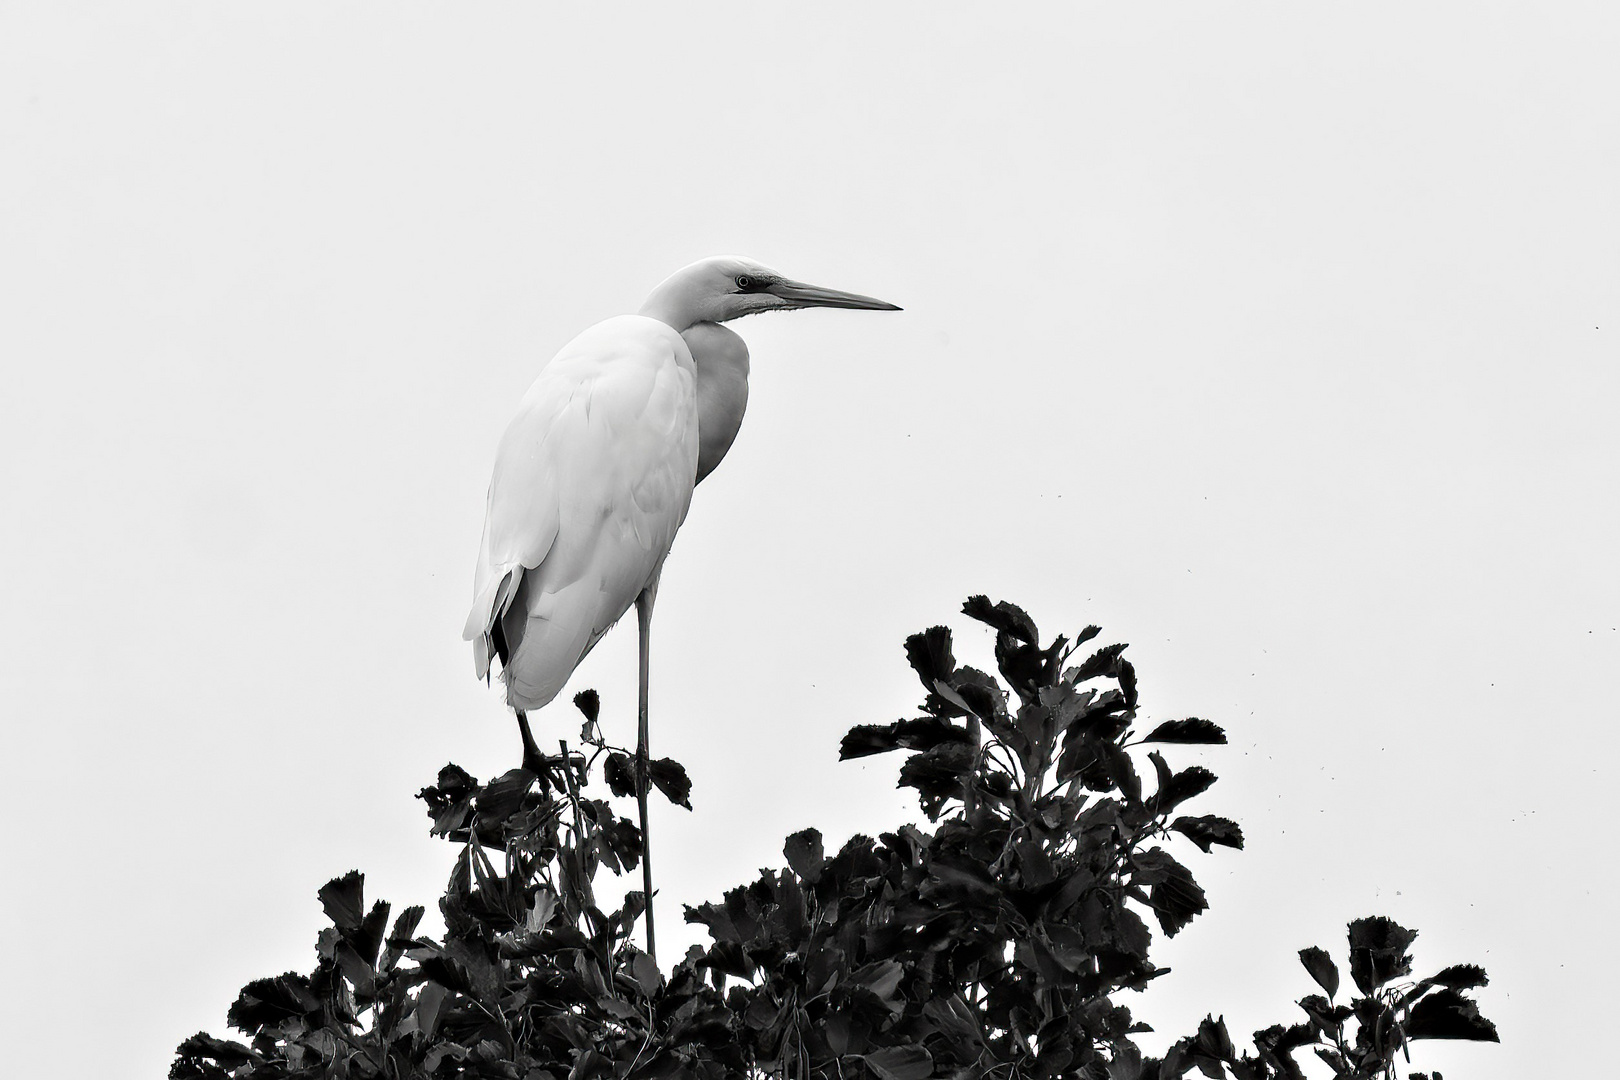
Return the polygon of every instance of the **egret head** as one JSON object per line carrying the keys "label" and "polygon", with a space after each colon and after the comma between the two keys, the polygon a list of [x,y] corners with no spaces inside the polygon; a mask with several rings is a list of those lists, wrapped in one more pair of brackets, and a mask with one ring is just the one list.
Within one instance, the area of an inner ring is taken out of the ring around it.
{"label": "egret head", "polygon": [[641,309],[641,314],[664,321],[680,332],[700,322],[723,322],[759,312],[817,307],[831,307],[870,310],[901,310],[895,305],[866,296],[806,284],[788,278],[748,258],[737,256],[715,256],[696,262],[676,272],[655,289]]}

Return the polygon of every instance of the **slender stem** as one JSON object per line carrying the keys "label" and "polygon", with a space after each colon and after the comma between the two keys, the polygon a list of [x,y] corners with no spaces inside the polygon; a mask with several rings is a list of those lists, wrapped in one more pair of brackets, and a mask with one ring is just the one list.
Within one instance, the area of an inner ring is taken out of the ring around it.
{"label": "slender stem", "polygon": [[977,806],[976,790],[978,778],[978,772],[985,753],[982,738],[981,722],[978,716],[970,712],[967,717],[967,730],[972,740],[974,751],[972,765],[964,785],[964,813],[966,818],[971,820],[975,814]]}
{"label": "slender stem", "polygon": [[636,756],[638,807],[642,840],[642,861],[645,907],[644,913],[648,956],[657,964],[648,804],[650,781],[649,758],[649,662],[650,624],[657,588],[657,578],[640,594],[636,603],[638,616],[639,648],[638,737]]}
{"label": "slender stem", "polygon": [[593,882],[594,870],[587,866],[584,845],[586,834],[580,809],[580,797],[571,765],[566,740],[559,740],[563,775],[574,819],[575,829],[573,850],[577,876],[580,880],[582,893],[587,903],[592,906],[596,905]]}

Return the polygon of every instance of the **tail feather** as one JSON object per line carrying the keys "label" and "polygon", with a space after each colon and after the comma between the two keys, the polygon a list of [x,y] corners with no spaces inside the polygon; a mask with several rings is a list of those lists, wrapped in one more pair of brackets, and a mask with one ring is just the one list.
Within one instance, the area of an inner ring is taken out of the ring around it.
{"label": "tail feather", "polygon": [[[556,592],[539,596],[529,595],[527,587],[519,592],[519,601],[500,623],[510,655],[503,658],[501,678],[507,689],[507,703],[514,708],[535,711],[554,699],[606,627],[599,632],[594,625],[601,609],[601,590],[584,582],[576,582]],[[533,578],[523,584],[533,586]]]}
{"label": "tail feather", "polygon": [[488,585],[476,597],[464,628],[463,639],[472,641],[476,674],[478,678],[488,681],[492,658],[498,657],[505,663],[509,654],[501,627],[501,620],[511,606],[522,580],[524,566],[518,564],[492,576]]}

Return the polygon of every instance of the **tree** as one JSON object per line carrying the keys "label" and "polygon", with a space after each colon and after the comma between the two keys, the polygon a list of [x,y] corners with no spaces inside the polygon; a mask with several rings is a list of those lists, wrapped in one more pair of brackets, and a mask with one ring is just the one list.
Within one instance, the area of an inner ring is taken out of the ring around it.
{"label": "tree", "polygon": [[[597,906],[592,884],[600,870],[631,871],[640,859],[641,832],[611,802],[637,794],[630,753],[602,739],[593,691],[575,698],[585,719],[577,751],[562,745],[541,776],[518,768],[482,785],[452,764],[423,792],[435,834],[462,846],[443,899],[444,938],[418,936],[421,907],[406,908],[388,929],[389,905],[365,907],[359,871],[333,880],[318,892],[332,925],[318,934],[316,970],[250,982],[227,1015],[249,1043],[197,1034],[180,1045],[170,1080],[489,1077],[510,1080],[772,1076],[891,1080],[993,1076],[1156,1080],[1190,1074],[1256,1080],[1303,1077],[1294,1055],[1308,1048],[1346,1079],[1392,1078],[1414,1041],[1498,1038],[1467,994],[1487,977],[1469,964],[1413,980],[1409,949],[1417,934],[1381,917],[1350,924],[1348,966],[1355,993],[1341,996],[1340,969],[1322,948],[1303,949],[1300,961],[1322,991],[1299,1000],[1304,1020],[1259,1031],[1243,1053],[1213,1016],[1159,1059],[1142,1054],[1133,1037],[1146,1030],[1115,997],[1166,974],[1149,959],[1153,929],[1175,936],[1207,907],[1203,890],[1171,847],[1242,848],[1241,827],[1223,817],[1182,812],[1217,779],[1207,768],[1171,766],[1174,745],[1225,743],[1224,730],[1203,718],[1170,721],[1138,733],[1136,675],[1120,644],[1101,647],[1075,662],[1099,628],[1044,643],[1021,608],[973,596],[963,613],[994,628],[997,677],[956,662],[949,629],[938,626],[907,639],[906,654],[926,693],[918,717],[854,728],[842,739],[843,758],[902,751],[900,785],[915,788],[933,831],[907,825],[875,838],[856,836],[831,855],[813,828],[787,838],[784,867],[685,914],[710,933],[667,977],[629,940],[645,898],[635,891],[612,913]],[[654,762],[650,782],[684,806],[691,787],[680,764]]]}

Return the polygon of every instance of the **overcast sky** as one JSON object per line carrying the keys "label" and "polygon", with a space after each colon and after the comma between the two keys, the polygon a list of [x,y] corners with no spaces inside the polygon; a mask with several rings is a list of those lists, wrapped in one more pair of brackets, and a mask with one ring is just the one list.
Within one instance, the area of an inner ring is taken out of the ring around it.
{"label": "overcast sky", "polygon": [[[1232,745],[1199,754],[1223,779],[1195,808],[1240,819],[1249,849],[1190,858],[1212,910],[1153,956],[1176,973],[1123,1001],[1170,1038],[1213,1010],[1238,1033],[1303,1017],[1292,1002],[1313,989],[1294,953],[1315,943],[1341,954],[1348,919],[1382,913],[1419,929],[1418,965],[1482,962],[1502,1047],[1425,1045],[1413,1066],[1480,1078],[1584,1074],[1606,1051],[1615,1005],[1616,678],[1620,628],[1620,21],[1612,4],[1009,5],[969,17],[965,5],[388,5],[330,4],[0,5],[0,576],[0,739],[8,786],[0,1023],[13,1076],[162,1076],[175,1043],[202,1027],[225,1035],[224,1010],[247,979],[312,966],[322,882],[359,867],[372,897],[433,905],[453,860],[412,795],[451,759],[483,778],[517,765],[516,730],[460,640],[496,438],[541,363],[584,326],[637,306],[666,273],[707,253],[744,252],[793,277],[887,298],[904,314],[816,311],[734,323],[754,353],[753,401],[732,455],[700,490],[666,568],[653,647],[654,749],[688,764],[695,811],[656,808],[653,835],[669,956],[697,938],[676,913],[781,862],[782,837],[813,823],[834,843],[916,817],[889,760],[837,764],[843,730],[908,715],[920,697],[901,640],[938,621],[959,628],[958,655],[987,666],[990,638],[956,613],[970,592],[1023,603],[1048,634],[1097,622],[1135,658],[1147,717],[1207,716],[1228,727]],[[570,684],[600,690],[609,734],[633,740],[635,633],[621,626]],[[578,732],[562,703],[538,715],[544,739]]]}

